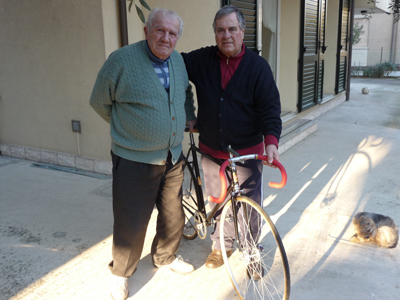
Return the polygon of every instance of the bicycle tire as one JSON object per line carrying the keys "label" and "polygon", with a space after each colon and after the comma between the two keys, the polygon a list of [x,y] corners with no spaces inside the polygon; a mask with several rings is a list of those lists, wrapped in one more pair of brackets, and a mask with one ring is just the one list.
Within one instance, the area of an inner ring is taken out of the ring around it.
{"label": "bicycle tire", "polygon": [[[223,210],[221,216],[220,226],[221,248],[225,267],[236,292],[241,299],[253,300],[254,299],[273,299],[288,300],[290,293],[290,273],[289,266],[285,250],[282,241],[276,228],[269,216],[257,203],[247,197],[242,196],[237,197],[238,213],[238,239],[232,243],[234,252],[228,259],[226,251],[224,240],[232,240],[227,232],[228,228],[233,226],[232,205],[232,200],[228,201]],[[257,233],[251,233],[251,226],[247,215],[252,214],[253,226],[255,221],[261,224]],[[254,272],[260,275],[261,271],[260,266],[262,267],[263,273],[258,280],[248,274],[247,267],[259,268]],[[242,240],[246,236],[245,242],[241,242],[243,252],[239,252],[238,241]],[[245,206],[248,213],[245,213]]]}
{"label": "bicycle tire", "polygon": [[188,240],[192,240],[196,238],[198,234],[197,232],[196,225],[195,217],[198,212],[198,205],[197,203],[198,195],[195,176],[188,160],[185,158],[184,175],[184,179],[182,185],[182,203],[185,216],[185,223],[183,233],[183,237]]}

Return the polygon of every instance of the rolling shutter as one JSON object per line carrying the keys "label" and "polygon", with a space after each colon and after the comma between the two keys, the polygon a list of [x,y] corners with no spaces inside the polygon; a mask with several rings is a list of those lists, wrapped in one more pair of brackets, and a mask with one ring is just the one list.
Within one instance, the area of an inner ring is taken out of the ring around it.
{"label": "rolling shutter", "polygon": [[257,46],[257,0],[225,0],[223,5],[231,5],[235,6],[240,9],[243,13],[245,18],[246,25],[244,38],[244,42],[247,48],[257,53],[258,53]]}

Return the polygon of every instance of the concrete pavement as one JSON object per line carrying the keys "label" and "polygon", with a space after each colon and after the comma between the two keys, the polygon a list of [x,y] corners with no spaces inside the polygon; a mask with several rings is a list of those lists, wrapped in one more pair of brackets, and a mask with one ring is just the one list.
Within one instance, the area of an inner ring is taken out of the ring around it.
{"label": "concrete pavement", "polygon": [[[291,299],[299,300],[368,299],[400,299],[400,245],[394,249],[377,248],[373,245],[349,243],[352,232],[351,218],[357,211],[367,211],[390,215],[400,226],[400,79],[378,80],[352,79],[351,100],[340,105],[319,118],[318,131],[280,156],[288,174],[288,185],[281,190],[272,190],[265,184],[265,209],[274,220],[283,240],[288,256],[291,270],[292,288]],[[112,215],[111,210],[111,179],[87,176],[31,166],[33,162],[0,156],[0,300],[73,299],[109,299],[109,273],[107,265],[111,258]],[[154,212],[148,230],[145,246],[137,272],[130,279],[130,299],[155,299],[212,300],[237,299],[224,268],[210,271],[203,265],[212,247],[209,239],[183,240],[178,254],[193,263],[196,269],[191,275],[181,276],[167,270],[156,270],[152,265],[149,253],[155,230],[156,211]],[[280,172],[264,167],[264,178],[279,182]],[[364,96],[360,90],[366,85],[371,92]]]}

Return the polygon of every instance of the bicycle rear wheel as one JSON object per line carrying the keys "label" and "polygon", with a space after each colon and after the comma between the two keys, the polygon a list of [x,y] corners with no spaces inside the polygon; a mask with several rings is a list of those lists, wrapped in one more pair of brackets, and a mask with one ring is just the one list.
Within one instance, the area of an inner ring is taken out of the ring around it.
{"label": "bicycle rear wheel", "polygon": [[[237,293],[241,299],[281,299],[285,300],[289,299],[290,289],[290,276],[288,260],[279,234],[275,226],[265,211],[257,204],[252,200],[246,197],[240,196],[237,200],[238,237],[233,246],[234,253],[228,258],[226,254],[226,250],[224,241],[231,240],[227,230],[233,226],[232,205],[232,200],[227,203],[222,211],[220,228],[221,248],[226,269],[233,285]],[[240,241],[242,250],[240,253],[238,242]]]}
{"label": "bicycle rear wheel", "polygon": [[198,209],[197,199],[198,199],[196,188],[196,180],[189,162],[186,158],[185,160],[184,173],[184,179],[182,185],[182,203],[184,211],[185,217],[185,224],[183,234],[184,238],[191,240],[196,238],[197,234],[196,223],[196,219],[195,219],[199,212]]}

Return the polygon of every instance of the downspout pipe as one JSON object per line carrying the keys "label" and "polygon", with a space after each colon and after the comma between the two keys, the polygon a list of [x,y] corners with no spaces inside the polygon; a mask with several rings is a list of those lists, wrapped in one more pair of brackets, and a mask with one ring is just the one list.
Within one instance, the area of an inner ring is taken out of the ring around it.
{"label": "downspout pipe", "polygon": [[[392,34],[391,41],[391,47],[390,58],[390,62],[395,63],[396,61],[396,57],[395,59],[396,53],[397,33],[398,29],[398,22],[394,22],[394,19],[393,20]],[[394,16],[392,17],[394,18]]]}
{"label": "downspout pipe", "polygon": [[128,45],[128,36],[127,19],[126,0],[118,0],[119,21],[120,39],[120,47],[124,47],[124,46]]}
{"label": "downspout pipe", "polygon": [[256,20],[257,24],[256,28],[257,38],[256,36],[257,46],[256,45],[258,53],[261,57],[262,53],[262,15],[263,9],[262,4],[262,0],[257,0],[257,15]]}
{"label": "downspout pipe", "polygon": [[350,25],[350,31],[348,45],[348,54],[347,73],[346,92],[346,100],[347,102],[350,98],[350,91],[351,71],[352,54],[353,36],[354,19],[355,7],[355,0],[351,0],[351,7],[350,22],[349,27]]}

